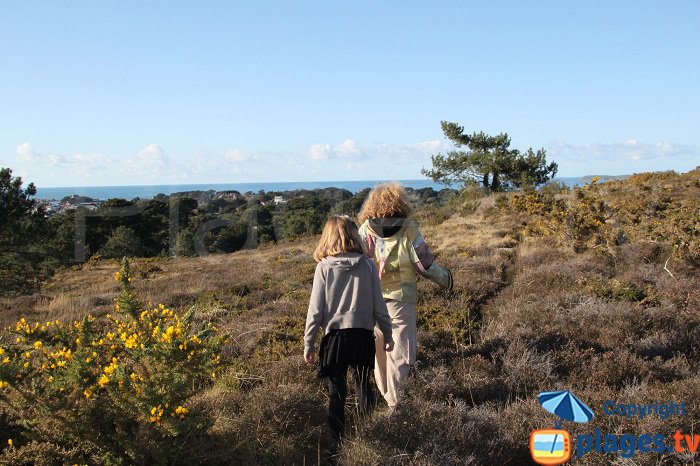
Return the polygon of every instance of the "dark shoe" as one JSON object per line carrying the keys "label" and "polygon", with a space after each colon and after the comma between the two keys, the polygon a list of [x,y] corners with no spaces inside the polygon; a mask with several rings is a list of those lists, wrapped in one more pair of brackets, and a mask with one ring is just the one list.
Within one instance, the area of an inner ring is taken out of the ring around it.
{"label": "dark shoe", "polygon": [[331,443],[327,449],[323,452],[322,457],[323,464],[334,466],[338,464],[338,462],[340,447],[339,442],[335,441],[331,441]]}

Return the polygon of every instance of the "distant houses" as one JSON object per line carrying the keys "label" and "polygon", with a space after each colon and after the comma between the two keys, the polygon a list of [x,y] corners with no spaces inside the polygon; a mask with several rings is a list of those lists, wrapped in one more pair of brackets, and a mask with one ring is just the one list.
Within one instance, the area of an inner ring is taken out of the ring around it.
{"label": "distant houses", "polygon": [[243,197],[240,192],[233,190],[228,191],[217,191],[213,196],[212,200],[221,200],[232,201]]}
{"label": "distant houses", "polygon": [[77,195],[70,195],[72,196],[67,196],[60,200],[51,199],[47,200],[40,200],[41,204],[44,208],[47,217],[50,217],[59,214],[63,212],[80,208],[92,211],[96,210],[104,201],[83,196]]}

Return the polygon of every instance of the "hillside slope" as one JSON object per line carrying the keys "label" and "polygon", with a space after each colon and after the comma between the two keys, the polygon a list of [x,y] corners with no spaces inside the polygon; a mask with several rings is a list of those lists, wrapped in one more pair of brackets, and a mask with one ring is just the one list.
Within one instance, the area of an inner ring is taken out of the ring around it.
{"label": "hillside slope", "polygon": [[[698,366],[700,327],[700,279],[696,257],[700,179],[697,170],[688,174],[639,177],[587,187],[583,192],[515,200],[510,196],[465,196],[455,201],[445,221],[423,222],[423,233],[439,260],[453,271],[456,286],[449,294],[422,280],[419,284],[419,335],[418,362],[399,409],[392,416],[375,415],[366,424],[354,426],[341,458],[348,464],[529,464],[529,431],[553,426],[555,419],[538,405],[536,396],[539,391],[570,389],[593,409],[597,416],[588,425],[565,425],[574,435],[594,432],[671,433],[677,429],[690,433],[700,412],[692,401],[700,397]],[[181,464],[314,464],[325,444],[325,387],[301,358],[304,321],[315,264],[310,256],[317,238],[308,238],[254,250],[182,260],[154,259],[132,261],[134,288],[142,299],[182,310],[196,306],[195,320],[212,322],[231,337],[224,348],[225,371],[208,390],[201,393],[191,408],[206,411],[214,422],[205,435],[193,435],[178,457]],[[2,324],[11,325],[22,316],[32,320],[79,319],[89,312],[101,316],[112,310],[115,288],[111,276],[120,268],[115,261],[99,261],[59,273],[35,296],[0,300]],[[601,412],[606,399],[620,403],[689,402],[689,414],[663,420],[652,415],[643,419],[604,416]],[[674,453],[636,455],[632,463],[613,455],[592,452],[570,464],[692,464],[692,456]]]}

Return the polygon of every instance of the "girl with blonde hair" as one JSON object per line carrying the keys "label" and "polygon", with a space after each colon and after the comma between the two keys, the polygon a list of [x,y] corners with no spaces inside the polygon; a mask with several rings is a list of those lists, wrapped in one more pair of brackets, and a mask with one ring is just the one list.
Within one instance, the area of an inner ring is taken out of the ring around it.
{"label": "girl with blonde hair", "polygon": [[362,242],[356,225],[348,216],[332,216],[325,225],[320,240],[313,256],[318,263],[315,272],[311,297],[308,309],[304,342],[304,360],[310,364],[314,362],[314,345],[318,330],[322,328],[323,336],[319,351],[319,377],[328,378],[329,396],[328,422],[331,433],[331,447],[326,452],[326,458],[331,459],[337,451],[344,432],[344,406],[347,394],[347,369],[352,370],[360,415],[366,415],[375,404],[374,393],[370,384],[370,376],[375,360],[375,323],[382,338],[382,351],[391,351],[393,347],[391,321],[381,292],[378,272],[374,263],[365,256]]}
{"label": "girl with blonde hair", "polygon": [[396,407],[400,385],[406,380],[416,360],[417,332],[416,321],[417,275],[421,275],[448,290],[452,289],[453,281],[451,272],[437,263],[427,246],[416,224],[408,218],[411,211],[404,188],[399,183],[391,183],[376,186],[369,194],[359,214],[360,227],[359,233],[366,245],[367,253],[377,265],[383,294],[392,322],[392,339],[395,343],[393,350],[385,350],[382,332],[376,332],[376,350],[375,379],[378,389],[385,399],[391,411]]}

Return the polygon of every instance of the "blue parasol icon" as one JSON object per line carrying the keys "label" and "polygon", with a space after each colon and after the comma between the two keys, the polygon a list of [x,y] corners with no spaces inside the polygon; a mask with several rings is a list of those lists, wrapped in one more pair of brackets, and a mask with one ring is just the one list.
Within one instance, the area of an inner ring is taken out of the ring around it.
{"label": "blue parasol icon", "polygon": [[538,401],[544,409],[558,416],[564,420],[582,423],[589,422],[594,416],[594,412],[572,393],[567,390],[562,391],[542,392],[538,395]]}

